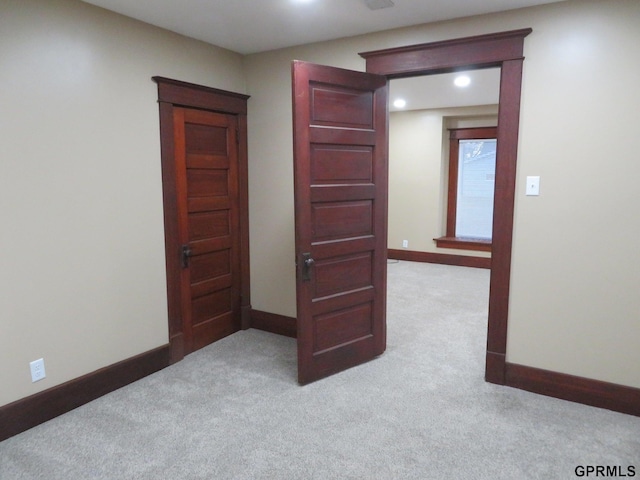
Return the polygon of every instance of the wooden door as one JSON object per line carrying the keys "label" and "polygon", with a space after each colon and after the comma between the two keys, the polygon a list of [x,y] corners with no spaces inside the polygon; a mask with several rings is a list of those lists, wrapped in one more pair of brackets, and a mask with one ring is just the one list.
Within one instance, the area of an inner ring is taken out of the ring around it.
{"label": "wooden door", "polygon": [[386,281],[388,150],[387,78],[383,76],[297,62],[292,65],[293,85],[297,303],[298,378],[303,384],[359,364],[380,355],[386,348]]}
{"label": "wooden door", "polygon": [[184,339],[184,353],[188,354],[240,329],[240,262],[237,122],[236,116],[198,110],[175,107],[173,111],[178,219],[178,229],[181,247],[181,264],[180,285],[182,324]]}

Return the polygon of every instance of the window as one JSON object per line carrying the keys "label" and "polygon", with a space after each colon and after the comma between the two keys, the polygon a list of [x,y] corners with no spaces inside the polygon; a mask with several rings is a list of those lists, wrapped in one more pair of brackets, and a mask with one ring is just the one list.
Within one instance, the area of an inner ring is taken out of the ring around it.
{"label": "window", "polygon": [[437,247],[490,251],[491,249],[497,135],[497,127],[484,127],[480,128],[450,129],[449,174],[447,201],[447,213],[446,236],[436,239]]}

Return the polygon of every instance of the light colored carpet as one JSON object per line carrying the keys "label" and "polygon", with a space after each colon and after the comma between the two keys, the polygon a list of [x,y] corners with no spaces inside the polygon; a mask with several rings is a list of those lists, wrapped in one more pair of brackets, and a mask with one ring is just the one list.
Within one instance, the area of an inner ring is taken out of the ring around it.
{"label": "light colored carpet", "polygon": [[86,480],[91,479],[575,479],[577,465],[633,465],[640,476],[640,419],[483,382],[489,271],[478,269],[403,262],[389,264],[388,351],[374,361],[304,387],[296,384],[296,341],[256,330],[242,331],[193,354],[177,364],[35,428],[0,443],[0,479]]}

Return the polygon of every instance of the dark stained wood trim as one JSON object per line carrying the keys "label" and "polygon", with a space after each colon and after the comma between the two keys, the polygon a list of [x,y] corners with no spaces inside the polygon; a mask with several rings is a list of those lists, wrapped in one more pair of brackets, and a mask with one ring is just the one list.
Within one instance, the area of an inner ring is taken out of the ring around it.
{"label": "dark stained wood trim", "polygon": [[488,382],[500,385],[504,385],[505,381],[506,355],[503,353],[498,353],[487,351],[485,369],[485,380]]}
{"label": "dark stained wood trim", "polygon": [[173,105],[166,102],[159,102],[160,114],[161,166],[163,185],[164,224],[165,232],[165,261],[167,280],[168,314],[169,327],[169,337],[171,348],[171,363],[181,360],[184,356],[184,341],[182,333],[182,318],[180,306],[181,295],[179,282],[168,280],[180,277],[179,237],[178,212],[175,168],[173,160],[174,144]]}
{"label": "dark stained wood trim", "polygon": [[521,365],[506,363],[506,385],[544,395],[611,410],[618,412],[636,416],[640,416],[640,389],[551,371]]}
{"label": "dark stained wood trim", "polygon": [[462,140],[463,139],[489,139],[496,138],[497,132],[497,127],[493,126],[487,127],[479,127],[461,128],[449,129],[450,134],[450,139]]}
{"label": "dark stained wood trim", "polygon": [[449,144],[449,160],[447,186],[447,210],[446,233],[446,237],[455,237],[456,233],[457,213],[457,199],[459,168],[458,162],[459,152],[459,141],[457,140],[450,139]]}
{"label": "dark stained wood trim", "polygon": [[162,369],[168,366],[170,362],[170,345],[165,345],[75,379],[4,406],[0,408],[0,441],[4,440],[74,409],[100,397]]}
{"label": "dark stained wood trim", "polygon": [[461,266],[490,269],[491,267],[491,258],[436,253],[394,249],[388,249],[388,258],[390,259],[438,264]]}
{"label": "dark stained wood trim", "polygon": [[185,354],[184,335],[182,331],[178,331],[170,335],[169,339],[170,351],[170,355],[171,363],[174,363],[184,358]]}
{"label": "dark stained wood trim", "polygon": [[434,239],[438,248],[445,248],[480,251],[491,252],[492,248],[491,240],[456,237],[451,237],[447,236]]}
{"label": "dark stained wood trim", "polygon": [[247,114],[238,115],[238,137],[239,141],[238,145],[239,167],[238,175],[239,183],[240,233],[240,250],[241,286],[240,297],[241,307],[241,328],[246,329],[250,328],[250,317],[251,307],[250,300],[251,296],[250,283],[250,253],[249,230],[249,188],[248,181],[249,177],[248,164],[248,143]]}
{"label": "dark stained wood trim", "polygon": [[251,310],[252,312],[251,306],[241,306],[241,329],[244,330],[251,328]]}
{"label": "dark stained wood trim", "polygon": [[499,103],[494,210],[488,328],[486,370],[485,378],[490,382],[501,383],[500,379],[504,377],[505,362],[496,360],[504,357],[506,350],[513,224],[517,154],[524,39],[533,29],[524,29],[399,48],[360,53],[366,60],[366,72],[382,74],[392,78],[433,74],[471,68],[501,67],[501,79]]}
{"label": "dark stained wood trim", "polygon": [[251,327],[257,329],[290,337],[295,338],[297,337],[297,319],[294,317],[290,317],[251,309]]}
{"label": "dark stained wood trim", "polygon": [[500,66],[504,61],[523,58],[523,38],[532,33],[532,28],[523,29],[456,39],[360,53],[361,57],[365,58],[367,72],[385,75],[391,78],[395,78],[425,74],[441,73],[462,68],[483,68]]}
{"label": "dark stained wood trim", "polygon": [[518,145],[521,87],[523,59],[504,61],[501,70],[501,81],[498,120],[498,142],[496,156],[496,166],[492,247],[492,273],[490,281],[487,352],[506,354],[510,281],[514,208],[515,200],[517,152]]}
{"label": "dark stained wood trim", "polygon": [[251,303],[250,296],[249,231],[247,102],[250,96],[156,76],[152,78],[158,84],[158,98],[160,113],[161,156],[165,231],[165,249],[167,280],[169,331],[171,362],[174,363],[184,358],[184,340],[181,308],[180,277],[180,251],[176,181],[173,115],[173,107],[187,107],[213,111],[237,116],[237,127],[239,170],[240,242],[240,322],[243,329],[249,328]]}
{"label": "dark stained wood trim", "polygon": [[242,115],[247,115],[247,101],[250,97],[246,95],[176,80],[158,76],[151,77],[158,85],[158,95],[159,101],[165,102],[186,107],[197,108],[226,113]]}

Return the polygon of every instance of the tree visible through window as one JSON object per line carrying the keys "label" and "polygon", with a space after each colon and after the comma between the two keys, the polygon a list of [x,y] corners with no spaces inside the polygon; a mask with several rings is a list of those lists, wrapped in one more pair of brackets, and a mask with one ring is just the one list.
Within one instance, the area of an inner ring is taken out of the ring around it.
{"label": "tree visible through window", "polygon": [[459,248],[489,251],[491,247],[493,214],[493,208],[497,139],[497,127],[484,127],[480,128],[454,129],[450,130],[449,176],[447,200],[447,235],[436,240],[438,247]]}

